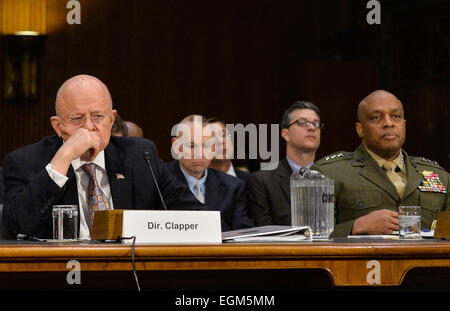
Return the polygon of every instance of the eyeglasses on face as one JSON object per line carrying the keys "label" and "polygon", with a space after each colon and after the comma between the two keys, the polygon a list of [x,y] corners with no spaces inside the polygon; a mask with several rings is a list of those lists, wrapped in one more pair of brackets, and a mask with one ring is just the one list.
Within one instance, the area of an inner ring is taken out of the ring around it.
{"label": "eyeglasses on face", "polygon": [[311,124],[316,129],[323,129],[324,127],[324,123],[317,121],[312,122],[304,120],[295,120],[286,127],[287,128],[291,127],[293,124],[297,124],[299,127],[304,128],[308,128]]}
{"label": "eyeglasses on face", "polygon": [[[85,116],[75,116],[77,117],[72,117],[66,118],[60,117],[62,120],[67,121],[70,125],[75,126],[81,126],[86,123],[87,117]],[[105,121],[108,115],[109,114],[103,114],[97,113],[89,116],[90,119],[93,124],[100,125]]]}

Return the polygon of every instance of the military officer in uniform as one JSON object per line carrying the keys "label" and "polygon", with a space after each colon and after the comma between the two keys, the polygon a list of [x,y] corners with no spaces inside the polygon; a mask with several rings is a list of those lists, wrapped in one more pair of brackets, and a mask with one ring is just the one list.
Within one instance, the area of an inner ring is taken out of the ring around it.
{"label": "military officer in uniform", "polygon": [[450,210],[450,201],[448,191],[450,179],[449,173],[435,162],[421,157],[410,156],[401,148],[404,142],[406,125],[402,103],[391,93],[381,90],[377,90],[368,95],[358,106],[356,130],[363,143],[353,152],[339,152],[321,159],[311,168],[320,171],[335,181],[335,229],[332,236],[344,237],[348,235],[369,234],[388,234],[398,230],[398,217],[397,208],[401,205],[413,205],[422,207],[422,228],[429,228],[439,211]]}

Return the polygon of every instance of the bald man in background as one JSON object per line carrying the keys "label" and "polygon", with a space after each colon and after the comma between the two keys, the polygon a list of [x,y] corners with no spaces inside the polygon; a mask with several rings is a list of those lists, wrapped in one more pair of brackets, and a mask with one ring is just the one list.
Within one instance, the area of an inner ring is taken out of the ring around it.
{"label": "bald man in background", "polygon": [[214,153],[216,144],[211,131],[217,132],[217,128],[211,127],[211,125],[202,115],[189,115],[179,122],[176,128],[177,130],[172,139],[172,155],[178,159],[173,161],[168,164],[169,170],[183,182],[187,185],[193,194],[201,201],[205,202],[208,210],[215,210],[220,211],[221,217],[221,227],[222,231],[236,230],[253,227],[254,224],[248,213],[245,186],[244,181],[213,168],[208,168]]}
{"label": "bald man in background", "polygon": [[[357,112],[358,120],[355,125],[356,131],[362,142],[360,146],[353,152],[337,152],[323,158],[315,163],[311,169],[320,171],[335,181],[335,229],[331,236],[340,236],[372,234],[390,234],[398,229],[398,216],[397,209],[399,205],[422,206],[422,228],[430,228],[431,223],[437,216],[439,211],[450,210],[450,203],[448,191],[450,180],[448,172],[434,161],[419,157],[411,157],[401,148],[405,140],[406,122],[402,103],[392,94],[383,90],[377,90],[370,94],[360,102]],[[430,185],[431,174],[436,176],[435,184]]]}
{"label": "bald man in background", "polygon": [[[112,107],[111,96],[106,86],[97,78],[87,75],[78,75],[64,82],[57,93],[55,107],[56,115],[50,118],[51,124],[57,135],[45,137],[37,143],[20,148],[8,154],[3,161],[5,191],[4,206],[4,222],[10,236],[14,237],[20,233],[45,238],[52,238],[52,218],[51,214],[53,205],[79,205],[79,238],[89,238],[95,211],[99,209],[164,209],[200,209],[204,207],[180,181],[168,170],[159,157],[155,144],[151,141],[141,138],[126,138],[111,136],[111,129],[117,112]],[[160,189],[166,204],[161,202],[157,189],[156,182]],[[155,175],[153,180],[146,157],[151,164]],[[102,197],[94,205],[92,200],[100,197]]]}
{"label": "bald man in background", "polygon": [[142,128],[135,123],[130,121],[126,121],[122,120],[120,116],[117,113],[116,115],[113,126],[112,125],[111,135],[123,137],[137,137],[144,138],[144,136]]}
{"label": "bald man in background", "polygon": [[127,128],[127,137],[139,137],[143,138],[144,136],[142,128],[135,123],[130,121],[123,121],[124,126]]}

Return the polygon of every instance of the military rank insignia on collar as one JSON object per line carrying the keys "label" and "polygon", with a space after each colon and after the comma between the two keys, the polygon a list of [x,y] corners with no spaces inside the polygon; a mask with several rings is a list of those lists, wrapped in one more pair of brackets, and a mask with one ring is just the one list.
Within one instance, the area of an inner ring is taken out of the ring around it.
{"label": "military rank insignia on collar", "polygon": [[440,180],[438,174],[431,172],[433,171],[427,171],[425,170],[420,172],[424,177],[426,180],[421,182],[421,183],[418,187],[419,190],[425,192],[433,192],[444,193],[448,193],[448,191]]}
{"label": "military rank insignia on collar", "polygon": [[337,159],[345,156],[344,155],[342,152],[338,152],[340,153],[336,153],[325,157],[326,162],[327,161]]}

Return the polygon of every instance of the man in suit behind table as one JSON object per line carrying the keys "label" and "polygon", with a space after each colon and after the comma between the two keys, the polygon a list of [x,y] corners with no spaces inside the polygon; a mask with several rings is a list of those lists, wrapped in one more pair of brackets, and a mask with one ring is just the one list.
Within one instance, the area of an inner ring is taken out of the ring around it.
{"label": "man in suit behind table", "polygon": [[[183,119],[177,126],[177,131],[172,139],[172,154],[178,159],[171,162],[168,167],[181,181],[187,185],[192,192],[201,202],[205,202],[209,210],[216,210],[220,211],[221,217],[222,231],[234,230],[253,227],[255,223],[250,219],[247,207],[245,184],[242,180],[212,168],[207,168],[210,162],[214,152],[214,148],[218,141],[204,128],[209,124],[205,118],[199,115],[192,115]],[[218,135],[223,133],[221,131],[217,131],[210,127],[211,131]]]}
{"label": "man in suit behind table", "polygon": [[126,138],[111,136],[111,130],[117,111],[113,110],[111,96],[106,86],[94,76],[78,75],[66,81],[58,90],[55,107],[56,115],[50,118],[52,126],[57,135],[46,137],[37,143],[20,148],[8,154],[3,161],[3,168],[5,188],[4,209],[4,221],[9,233],[15,236],[19,233],[31,235],[42,238],[52,238],[52,205],[71,204],[79,206],[79,237],[84,238],[89,237],[95,210],[102,209],[163,209],[162,204],[144,154],[149,158],[162,194],[169,209],[203,209],[204,205],[197,201],[190,191],[171,174],[159,158],[156,147],[152,141],[139,138]]}
{"label": "man in suit behind table", "polygon": [[217,125],[220,129],[217,139],[221,143],[216,145],[215,154],[217,155],[210,161],[209,167],[223,172],[229,175],[239,178],[245,182],[249,174],[249,173],[233,166],[232,160],[234,156],[234,148],[232,138],[232,134],[230,134],[226,128],[226,123],[223,121],[215,117],[211,117],[206,120],[212,125]]}
{"label": "man in suit behind table", "polygon": [[377,90],[368,95],[358,106],[357,115],[356,130],[363,143],[353,152],[339,152],[323,158],[316,162],[312,168],[320,171],[335,181],[335,217],[336,225],[332,236],[343,236],[363,234],[390,234],[399,228],[397,208],[400,205],[410,205],[421,206],[422,228],[429,228],[440,210],[450,210],[450,203],[448,191],[449,183],[449,174],[435,162],[421,157],[411,157],[401,148],[405,140],[406,121],[402,104],[393,94],[383,90]]}
{"label": "man in suit behind table", "polygon": [[3,198],[4,187],[3,184],[3,175],[2,168],[0,165],[0,204],[2,204]]}
{"label": "man in suit behind table", "polygon": [[320,113],[317,106],[309,102],[302,101],[298,101],[293,104],[284,112],[281,122],[281,135],[286,142],[286,157],[279,164],[275,170],[261,170],[250,174],[247,180],[247,188],[251,215],[257,226],[270,225],[291,225],[290,184],[290,177],[293,171],[298,171],[302,168],[309,168],[314,161],[316,151],[320,144],[321,129],[323,128],[323,124],[320,119]]}

